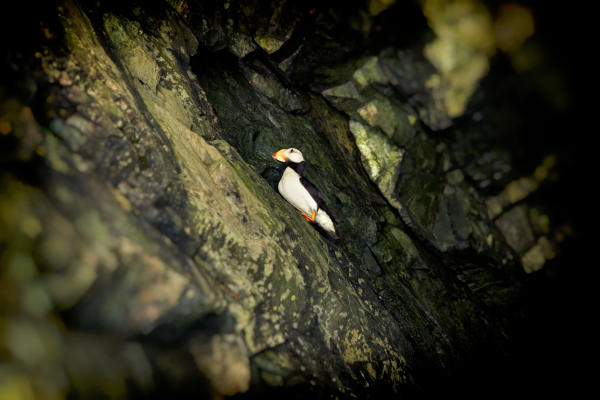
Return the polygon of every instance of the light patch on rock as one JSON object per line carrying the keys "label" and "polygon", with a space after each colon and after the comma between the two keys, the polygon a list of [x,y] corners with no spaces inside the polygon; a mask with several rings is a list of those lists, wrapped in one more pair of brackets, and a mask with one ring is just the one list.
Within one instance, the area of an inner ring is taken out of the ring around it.
{"label": "light patch on rock", "polygon": [[371,126],[380,128],[388,137],[392,136],[396,128],[399,124],[398,115],[390,103],[387,99],[374,99],[357,110],[360,116]]}
{"label": "light patch on rock", "polygon": [[508,244],[517,252],[522,252],[529,248],[535,241],[535,240],[527,215],[526,205],[520,205],[506,212],[496,220],[496,224],[503,234]]}
{"label": "light patch on rock", "polygon": [[353,74],[353,78],[356,83],[362,88],[366,87],[373,84],[384,84],[389,83],[389,79],[387,77],[383,72],[379,63],[379,58],[375,56],[368,58]]}
{"label": "light patch on rock", "polygon": [[377,185],[388,200],[389,201],[401,208],[401,206],[396,199],[395,189],[399,171],[399,166],[403,158],[403,151],[399,148],[390,143],[387,137],[373,129],[365,127],[364,125],[351,119],[349,123],[350,130],[354,135],[358,149],[361,153],[361,159],[366,170],[371,178]]}
{"label": "light patch on rock", "polygon": [[199,370],[208,380],[215,391],[221,395],[229,396],[239,393],[246,392],[250,386],[250,379],[251,375],[248,354],[248,350],[242,338],[234,334],[222,334],[213,336],[208,339],[204,337],[196,337],[191,339],[189,345],[190,351]]}
{"label": "light patch on rock", "polygon": [[252,38],[244,33],[237,32],[232,30],[231,27],[227,27],[231,30],[230,35],[230,39],[229,48],[233,54],[235,54],[239,59],[244,57],[256,49],[256,45]]}
{"label": "light patch on rock", "polygon": [[271,54],[275,52],[280,49],[282,45],[286,42],[287,38],[279,39],[272,36],[266,35],[260,35],[256,34],[254,39],[259,46],[268,53]]}
{"label": "light patch on rock", "polygon": [[536,244],[524,254],[521,258],[521,262],[526,273],[531,273],[540,270],[544,265],[546,260],[543,254],[543,252],[540,246]]}
{"label": "light patch on rock", "polygon": [[343,84],[327,89],[322,92],[324,96],[328,98],[333,97],[354,99],[359,100],[361,96],[353,80],[351,80]]}
{"label": "light patch on rock", "polygon": [[478,0],[468,0],[457,2],[441,0],[426,0],[423,4],[423,12],[437,37],[425,46],[424,51],[425,56],[436,68],[440,74],[441,81],[434,86],[430,86],[433,90],[433,95],[452,119],[463,114],[467,103],[480,81],[488,73],[490,60],[495,51],[493,20],[489,12],[482,2]]}
{"label": "light patch on rock", "polygon": [[509,206],[518,202],[526,198],[534,192],[538,190],[541,185],[547,178],[556,164],[556,156],[552,154],[545,156],[540,165],[535,168],[534,172],[530,175],[519,178],[508,183],[501,193],[495,196],[488,198],[486,202],[490,218],[495,218],[505,209]]}
{"label": "light patch on rock", "polygon": [[366,339],[362,332],[360,332],[356,329],[347,331],[343,342],[344,347],[342,353],[343,359],[350,364],[358,362],[365,362],[370,360],[372,354],[369,345],[365,342]]}
{"label": "light patch on rock", "polygon": [[370,15],[375,16],[376,16],[384,11],[397,2],[395,1],[397,0],[369,0],[368,5],[368,10]]}

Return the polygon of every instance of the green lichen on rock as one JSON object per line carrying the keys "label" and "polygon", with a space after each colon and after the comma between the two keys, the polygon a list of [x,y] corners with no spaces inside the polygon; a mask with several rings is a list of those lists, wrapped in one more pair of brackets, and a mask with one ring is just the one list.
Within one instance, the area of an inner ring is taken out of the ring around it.
{"label": "green lichen on rock", "polygon": [[389,203],[398,210],[407,224],[416,229],[419,234],[427,238],[443,251],[467,247],[472,235],[474,242],[485,243],[480,236],[480,232],[471,230],[470,226],[475,220],[488,225],[487,215],[478,212],[469,214],[466,210],[477,210],[470,204],[481,203],[474,190],[458,177],[462,172],[456,170],[445,179],[440,179],[440,175],[450,167],[446,146],[438,144],[426,135],[423,129],[416,121],[420,113],[409,105],[400,103],[395,97],[384,94],[402,85],[384,67],[398,61],[399,55],[385,51],[377,57],[371,57],[353,73],[353,79],[339,86],[323,91],[325,97],[350,117],[349,127],[355,138],[357,147],[361,152],[364,167]]}
{"label": "green lichen on rock", "polygon": [[[89,20],[74,10],[68,21],[78,17],[83,20],[69,23],[80,28],[71,56],[85,69],[87,64],[81,61],[95,44],[104,40],[109,41],[112,51],[110,55],[99,48],[93,52],[97,60],[86,74],[96,79],[70,86],[67,95],[74,101],[87,94],[97,106],[94,122],[79,123],[76,130],[72,122],[56,120],[54,130],[68,133],[67,128],[78,134],[69,136],[84,138],[73,150],[85,152],[86,147],[104,145],[105,141],[117,141],[120,163],[113,166],[112,176],[119,194],[132,210],[139,210],[155,229],[166,222],[160,213],[169,215],[166,237],[169,243],[183,247],[187,257],[185,263],[188,275],[201,292],[206,279],[213,282],[209,291],[221,293],[210,312],[230,314],[234,319],[233,331],[242,338],[251,355],[288,342],[298,352],[302,347],[297,332],[308,330],[314,317],[322,321],[317,331],[329,350],[334,342],[342,346],[342,360],[349,365],[375,358],[389,359],[389,366],[378,374],[400,385],[405,379],[406,373],[385,332],[362,334],[343,344],[349,328],[369,325],[364,301],[355,294],[336,265],[351,261],[328,255],[328,243],[306,223],[298,223],[299,217],[228,142],[218,138],[228,136],[209,113],[198,119],[196,109],[212,110],[196,81],[183,81],[181,67],[172,64],[158,46],[168,47],[168,37],[157,37],[142,31],[141,25],[110,14],[103,15],[105,37],[98,37]],[[85,315],[93,311],[96,325],[122,332],[151,333],[157,320],[176,318],[169,310],[176,305],[166,301],[159,307],[144,306],[144,311],[153,315],[147,322],[140,313],[124,324],[119,305],[129,291],[139,292],[144,299],[146,289],[159,296],[161,291],[152,287],[152,273],[137,278],[132,267],[131,274],[100,297],[106,300],[82,304],[78,309],[82,323],[89,324]],[[288,96],[285,91],[267,91],[261,82],[275,81],[273,76],[260,71],[259,80],[248,79],[255,94],[274,102],[273,119],[296,119],[308,130],[309,125],[298,117],[282,114],[278,107],[294,112],[279,99]],[[136,188],[135,181],[149,178],[185,194],[185,204],[177,204],[167,196],[159,209],[154,199]],[[161,279],[178,308],[194,302],[192,294],[176,274],[170,279],[166,271]],[[121,239],[126,251],[142,265],[147,264],[149,270],[167,267],[161,260],[151,258],[138,247],[139,239]],[[142,169],[129,154],[144,151],[147,166]],[[314,374],[324,372],[341,381],[338,370],[315,366]],[[323,163],[323,171],[333,171],[331,160],[314,156],[315,164]],[[139,131],[139,139],[133,143],[121,131]],[[116,102],[125,113],[113,113],[110,106]],[[305,155],[318,154],[315,148],[304,148]],[[335,186],[323,185],[325,193],[332,193]],[[115,133],[117,139],[103,137],[103,133]],[[371,341],[382,343],[376,350],[371,348]],[[134,120],[132,116],[144,114],[147,118]],[[159,172],[167,166],[171,165],[171,172]],[[194,347],[194,352],[214,350]],[[47,69],[51,74],[53,64],[48,60]],[[323,175],[315,178],[316,182],[325,182]],[[292,292],[294,301],[285,301]],[[85,121],[86,116],[76,114],[80,120]],[[90,229],[97,223],[85,223]],[[200,313],[201,307],[190,308]],[[358,342],[363,349],[357,353]],[[147,145],[159,145],[155,150]]]}
{"label": "green lichen on rock", "polygon": [[[47,41],[32,57],[35,74],[27,100],[5,99],[0,85],[0,141],[13,151],[0,172],[0,309],[0,390],[32,392],[48,398],[179,395],[190,389],[201,398],[293,390],[305,397],[323,393],[330,397],[356,398],[409,393],[438,376],[448,381],[469,359],[484,360],[504,345],[509,334],[504,311],[520,288],[521,273],[534,273],[557,256],[557,235],[544,204],[527,204],[547,181],[557,161],[549,155],[528,176],[513,176],[509,157],[500,150],[480,153],[468,140],[469,121],[454,129],[457,108],[449,107],[447,95],[455,96],[460,112],[479,80],[448,90],[448,77],[421,55],[422,39],[401,49],[391,40],[370,48],[389,12],[396,16],[407,5],[377,0],[338,15],[333,8],[288,2],[205,3],[167,0],[165,7],[118,7],[113,4],[63,2],[51,29],[43,30]],[[343,237],[336,242],[307,222],[276,191],[282,165],[271,158],[274,151],[291,146],[300,148],[308,161],[303,174],[318,187]]]}
{"label": "green lichen on rock", "polygon": [[349,128],[355,137],[357,148],[360,150],[363,163],[370,177],[377,185],[386,198],[400,210],[402,205],[396,201],[393,195],[396,190],[396,186],[403,154],[402,150],[394,145],[379,132],[374,130],[355,121],[350,121]]}

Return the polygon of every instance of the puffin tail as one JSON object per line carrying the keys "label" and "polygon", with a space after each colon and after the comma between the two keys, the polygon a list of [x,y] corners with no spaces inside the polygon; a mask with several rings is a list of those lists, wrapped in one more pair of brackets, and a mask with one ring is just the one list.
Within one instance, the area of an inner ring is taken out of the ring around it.
{"label": "puffin tail", "polygon": [[338,232],[331,218],[324,210],[320,208],[317,212],[315,219],[316,224],[324,230],[334,239],[339,239],[340,237]]}

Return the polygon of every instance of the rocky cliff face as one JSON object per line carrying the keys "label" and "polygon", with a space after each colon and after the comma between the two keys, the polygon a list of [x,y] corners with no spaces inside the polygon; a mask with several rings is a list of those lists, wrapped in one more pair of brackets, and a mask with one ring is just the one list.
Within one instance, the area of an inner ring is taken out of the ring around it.
{"label": "rocky cliff face", "polygon": [[[512,88],[526,101],[535,101],[540,90],[556,94],[553,101],[539,101],[534,119],[550,110],[566,110],[560,85],[525,80],[545,67],[530,56],[541,48],[527,29],[531,11],[519,6],[494,12],[478,1],[395,4],[384,1],[356,2],[346,7],[292,2],[193,2],[169,0],[158,6],[63,2],[23,19],[32,39],[6,49],[7,82],[0,88],[0,125],[2,145],[0,216],[1,281],[0,355],[6,362],[0,371],[0,391],[53,398],[67,396],[146,397],[168,393],[248,397],[268,394],[372,399],[387,393],[426,394],[433,390],[465,390],[468,379],[485,377],[476,370],[507,359],[532,276],[554,265],[563,240],[574,232],[548,196],[560,183],[564,155],[547,145],[530,154],[519,151],[533,148],[521,136],[534,126],[514,101]],[[341,239],[333,242],[307,223],[275,190],[282,167],[270,157],[275,150],[292,146],[300,148],[309,162],[305,175],[320,189],[339,223]],[[507,32],[501,30],[503,12],[513,16]]]}

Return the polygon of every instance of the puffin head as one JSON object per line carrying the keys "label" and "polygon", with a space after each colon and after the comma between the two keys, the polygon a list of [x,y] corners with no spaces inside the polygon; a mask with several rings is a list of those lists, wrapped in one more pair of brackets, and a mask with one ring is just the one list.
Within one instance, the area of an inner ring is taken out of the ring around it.
{"label": "puffin head", "polygon": [[301,151],[295,148],[289,148],[287,149],[282,149],[274,153],[272,157],[279,161],[284,162],[300,163],[305,161],[301,152]]}

